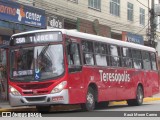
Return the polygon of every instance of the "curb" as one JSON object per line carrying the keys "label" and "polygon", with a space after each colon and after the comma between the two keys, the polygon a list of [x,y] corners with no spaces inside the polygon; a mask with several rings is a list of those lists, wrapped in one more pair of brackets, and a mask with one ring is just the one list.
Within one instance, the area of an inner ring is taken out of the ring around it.
{"label": "curb", "polygon": [[[4,108],[0,107],[0,112],[37,112],[37,111],[36,107],[18,107],[8,108]],[[80,106],[78,105],[68,105],[64,106],[58,105],[60,106],[55,106],[52,108],[50,109],[53,111],[57,111],[61,110],[65,111],[70,110],[80,109]],[[110,101],[109,106],[120,105],[127,105],[127,102],[125,101],[121,101],[117,102],[111,102]],[[144,102],[159,101],[160,101],[160,98],[144,98]]]}
{"label": "curb", "polygon": [[[120,105],[127,105],[127,102],[125,101],[120,101],[118,102],[110,102],[109,106]],[[144,98],[143,102],[148,102],[155,101],[159,101],[160,99],[160,98]]]}
{"label": "curb", "polygon": [[0,108],[0,112],[36,112],[37,111],[35,107],[20,107],[16,108],[18,107],[14,107],[12,108]]}
{"label": "curb", "polygon": [[[6,108],[0,108],[0,112],[38,112],[35,106],[33,107],[20,107]],[[63,111],[74,110],[80,109],[80,106],[78,105],[60,105],[52,107],[51,107],[50,111],[61,111],[59,110]]]}

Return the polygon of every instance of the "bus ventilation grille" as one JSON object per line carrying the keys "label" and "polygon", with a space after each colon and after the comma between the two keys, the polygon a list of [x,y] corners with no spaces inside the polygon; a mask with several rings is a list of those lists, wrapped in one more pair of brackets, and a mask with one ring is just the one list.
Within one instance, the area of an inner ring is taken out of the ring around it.
{"label": "bus ventilation grille", "polygon": [[45,101],[46,97],[26,97],[26,99],[28,102],[41,101]]}
{"label": "bus ventilation grille", "polygon": [[23,89],[25,90],[32,89],[42,89],[47,88],[51,85],[53,84],[51,83],[44,83],[42,84],[19,84],[18,86]]}

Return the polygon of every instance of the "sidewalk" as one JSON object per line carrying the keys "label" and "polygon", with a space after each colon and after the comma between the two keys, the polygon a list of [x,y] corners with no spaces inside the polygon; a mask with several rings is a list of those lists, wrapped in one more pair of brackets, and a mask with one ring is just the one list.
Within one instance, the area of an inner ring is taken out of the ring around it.
{"label": "sidewalk", "polygon": [[32,106],[33,107],[26,106],[16,107],[12,107],[10,106],[8,101],[3,101],[5,102],[0,102],[0,112],[9,112],[7,111],[12,112],[16,111],[14,112],[19,111],[23,112],[28,111],[36,111],[36,108]]}
{"label": "sidewalk", "polygon": [[[24,112],[35,112],[37,111],[35,106],[27,106],[15,107],[11,107],[8,102],[0,102],[0,112],[19,112],[17,111]],[[156,101],[160,101],[160,93],[158,94],[157,94],[151,97],[144,98],[144,103],[147,102]],[[119,102],[110,102],[109,106],[118,105],[123,105],[127,104],[126,101],[121,101]],[[69,105],[67,106],[63,106],[63,110],[72,109],[74,109],[74,107],[78,108],[78,106],[75,106]],[[52,109],[56,111],[58,110],[62,110],[62,106],[57,106]]]}

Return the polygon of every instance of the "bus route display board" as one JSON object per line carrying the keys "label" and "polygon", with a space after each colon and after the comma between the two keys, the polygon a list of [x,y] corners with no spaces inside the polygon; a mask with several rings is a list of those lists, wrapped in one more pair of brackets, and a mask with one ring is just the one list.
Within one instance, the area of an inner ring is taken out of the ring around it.
{"label": "bus route display board", "polygon": [[28,33],[20,35],[12,36],[11,38],[10,45],[12,46],[25,44],[36,43],[40,43],[53,42],[57,42],[62,41],[62,33],[60,32],[39,32],[37,33]]}

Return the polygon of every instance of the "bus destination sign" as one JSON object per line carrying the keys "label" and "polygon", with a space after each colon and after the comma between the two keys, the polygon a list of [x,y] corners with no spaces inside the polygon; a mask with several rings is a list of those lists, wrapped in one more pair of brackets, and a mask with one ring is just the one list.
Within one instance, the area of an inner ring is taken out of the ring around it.
{"label": "bus destination sign", "polygon": [[34,33],[22,35],[13,37],[11,40],[11,45],[19,45],[23,44],[36,43],[40,43],[51,42],[55,42],[62,41],[62,36],[61,32],[41,32],[39,33]]}

